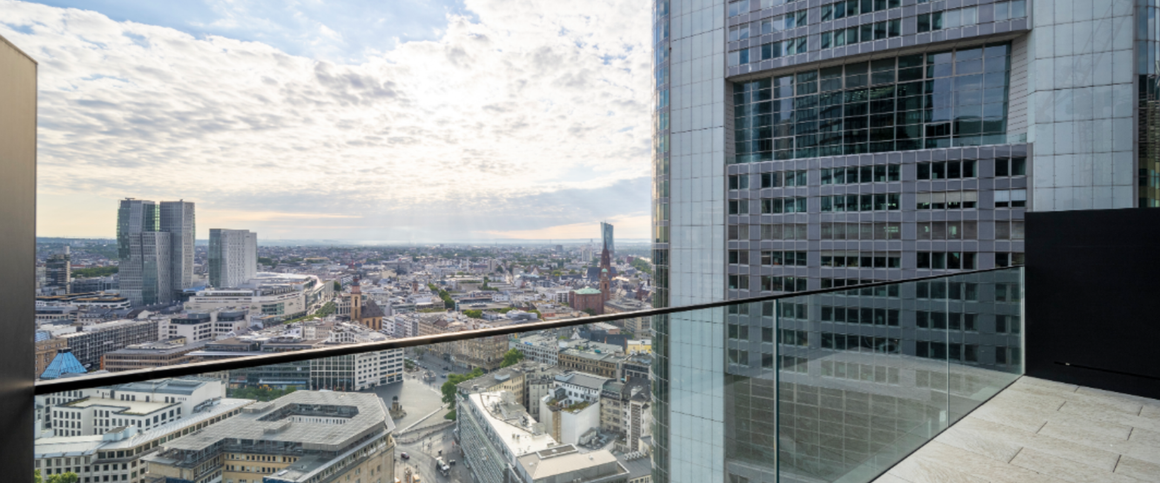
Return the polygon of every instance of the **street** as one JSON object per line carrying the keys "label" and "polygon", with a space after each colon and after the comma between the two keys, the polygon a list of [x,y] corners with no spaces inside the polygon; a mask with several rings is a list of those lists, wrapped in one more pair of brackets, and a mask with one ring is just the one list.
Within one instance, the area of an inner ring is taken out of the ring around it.
{"label": "street", "polygon": [[[473,483],[470,474],[463,463],[462,455],[452,436],[453,425],[414,443],[408,444],[398,444],[396,451],[397,458],[396,469],[396,476],[402,480],[405,468],[410,467],[418,470],[424,482],[432,481],[450,483]],[[446,477],[439,474],[435,467],[434,460],[441,450],[445,460],[456,460],[457,464],[451,467],[450,474]],[[397,456],[404,451],[410,455],[410,459],[405,461]]]}

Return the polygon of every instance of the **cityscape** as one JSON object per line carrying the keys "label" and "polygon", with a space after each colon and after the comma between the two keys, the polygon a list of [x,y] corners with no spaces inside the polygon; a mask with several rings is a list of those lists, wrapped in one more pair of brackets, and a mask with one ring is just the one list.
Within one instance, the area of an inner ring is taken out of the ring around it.
{"label": "cityscape", "polygon": [[[502,482],[510,460],[533,482],[549,476],[566,480],[648,482],[651,422],[649,370],[652,364],[652,318],[639,316],[618,322],[487,337],[409,349],[396,349],[62,393],[37,398],[36,467],[44,477],[75,474],[78,481],[152,482],[165,477],[197,482],[209,474],[223,482],[266,481],[307,482],[315,475],[369,474],[406,481]],[[282,352],[637,311],[651,308],[652,270],[648,244],[615,243],[613,224],[601,223],[588,244],[382,247],[264,246],[250,230],[209,228],[210,240],[195,240],[196,203],[126,199],[118,204],[117,239],[41,240],[39,249],[36,349],[37,378],[49,380]],[[343,431],[318,433],[322,425],[338,425]],[[353,464],[341,456],[351,451],[363,456]],[[554,469],[536,468],[549,458]]]}
{"label": "cityscape", "polygon": [[[260,2],[195,2],[168,10],[132,0],[89,6],[73,0],[0,0],[0,82],[0,179],[0,204],[24,207],[0,219],[17,234],[0,242],[21,263],[0,263],[19,290],[0,291],[0,300],[23,307],[5,326],[33,355],[27,410],[11,427],[31,428],[31,456],[13,464],[45,483],[849,483],[1160,481],[1160,362],[1154,352],[1160,192],[1160,0],[594,0],[588,3],[459,1],[264,5]],[[0,413],[17,407],[0,395]]]}

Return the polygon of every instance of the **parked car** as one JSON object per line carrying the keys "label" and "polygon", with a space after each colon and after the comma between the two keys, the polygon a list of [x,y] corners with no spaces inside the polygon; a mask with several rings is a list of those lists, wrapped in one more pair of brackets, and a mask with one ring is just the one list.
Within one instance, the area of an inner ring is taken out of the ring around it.
{"label": "parked car", "polygon": [[409,454],[405,452],[401,452],[400,455],[401,459],[405,460],[409,460],[410,458]]}

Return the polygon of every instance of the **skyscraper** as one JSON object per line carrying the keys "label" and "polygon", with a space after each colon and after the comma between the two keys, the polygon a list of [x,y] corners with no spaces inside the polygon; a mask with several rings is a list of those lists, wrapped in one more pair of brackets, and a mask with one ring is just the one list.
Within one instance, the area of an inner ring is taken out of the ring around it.
{"label": "skyscraper", "polygon": [[[1044,0],[980,1],[970,5],[924,0],[866,0],[816,3],[780,0],[654,0],[653,235],[657,307],[851,285],[1016,264],[1023,259],[1024,212],[1158,206],[1160,156],[1155,153],[1158,33],[1146,21],[1157,9],[1131,0],[1052,2]],[[655,481],[729,481],[727,474],[762,479],[764,474],[736,458],[736,422],[727,417],[727,401],[746,384],[733,384],[725,355],[724,314],[704,312],[654,320]],[[700,360],[703,354],[712,366],[680,367],[669,361]],[[721,458],[686,458],[709,453]]]}
{"label": "skyscraper", "polygon": [[71,258],[70,249],[67,245],[62,253],[49,256],[46,262],[46,278],[48,285],[64,288],[65,293],[71,293]]}
{"label": "skyscraper", "polygon": [[613,231],[613,225],[602,221],[600,225],[602,237],[602,248],[607,250],[613,256],[615,256],[615,251]]}
{"label": "skyscraper", "polygon": [[158,203],[151,201],[128,198],[120,202],[117,226],[120,291],[136,306],[170,303],[175,297],[175,292],[192,286],[194,225],[194,203],[181,201]]}
{"label": "skyscraper", "polygon": [[190,202],[178,201],[168,202],[164,201],[160,203],[159,231],[170,233],[172,245],[170,249],[171,260],[170,264],[171,286],[173,291],[178,291],[191,287],[193,283],[195,224],[194,203]]}
{"label": "skyscraper", "polygon": [[257,264],[257,235],[247,230],[210,229],[209,260],[209,274],[210,284],[216,288],[235,288],[256,276]]}

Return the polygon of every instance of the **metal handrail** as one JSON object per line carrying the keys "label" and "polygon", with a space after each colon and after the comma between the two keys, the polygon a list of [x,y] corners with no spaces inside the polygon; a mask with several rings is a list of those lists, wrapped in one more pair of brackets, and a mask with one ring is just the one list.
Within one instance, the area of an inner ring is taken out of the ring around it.
{"label": "metal handrail", "polygon": [[195,375],[211,372],[242,369],[267,365],[304,361],[330,357],[451,342],[493,336],[569,327],[637,318],[724,307],[735,305],[838,292],[904,283],[916,282],[1020,268],[1022,264],[1013,266],[960,272],[901,280],[890,281],[722,301],[674,307],[657,308],[638,311],[474,330],[323,348],[247,356],[219,361],[202,362],[43,381],[35,381],[35,395],[40,395],[158,379]]}

